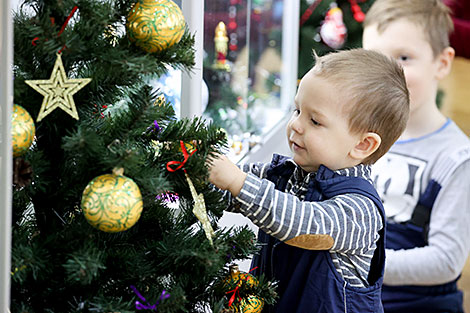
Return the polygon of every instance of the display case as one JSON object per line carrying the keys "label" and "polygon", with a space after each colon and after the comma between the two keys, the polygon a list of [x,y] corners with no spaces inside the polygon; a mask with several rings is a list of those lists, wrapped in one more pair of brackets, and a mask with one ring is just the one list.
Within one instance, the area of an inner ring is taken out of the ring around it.
{"label": "display case", "polygon": [[182,0],[183,12],[191,31],[196,37],[196,66],[192,73],[183,74],[181,94],[181,117],[201,115],[217,124],[227,131],[230,146],[229,157],[235,162],[248,158],[254,150],[259,150],[262,145],[266,154],[272,153],[268,142],[274,140],[279,145],[279,136],[284,140],[284,128],[296,91],[298,40],[299,2],[282,0],[195,0],[187,2]]}
{"label": "display case", "polygon": [[202,101],[203,115],[226,130],[231,148],[229,155],[235,162],[248,155],[252,149],[264,143],[269,134],[275,131],[277,125],[281,124],[288,114],[292,104],[295,92],[297,67],[298,7],[297,1],[273,0],[204,0],[203,71],[203,90],[207,87],[208,97]]}

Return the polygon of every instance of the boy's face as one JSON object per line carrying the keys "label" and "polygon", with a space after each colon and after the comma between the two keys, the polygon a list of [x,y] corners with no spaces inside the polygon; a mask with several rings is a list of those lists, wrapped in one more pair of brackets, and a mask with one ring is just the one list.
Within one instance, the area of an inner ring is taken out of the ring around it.
{"label": "boy's face", "polygon": [[429,106],[435,106],[435,99],[437,88],[438,80],[437,76],[439,64],[439,58],[434,57],[432,49],[425,37],[422,27],[405,19],[399,19],[389,24],[381,34],[377,30],[377,26],[373,24],[365,28],[363,34],[363,48],[378,51],[398,61],[403,67],[407,84],[410,94],[410,112],[411,114]]}
{"label": "boy's face", "polygon": [[360,136],[350,134],[348,121],[342,110],[346,99],[337,95],[340,91],[327,81],[319,77],[311,70],[301,80],[295,100],[295,109],[287,126],[287,133],[288,143],[293,155],[294,161],[304,170],[310,172],[316,171],[321,164],[333,170],[349,167],[353,165],[349,156],[349,152],[360,140]]}

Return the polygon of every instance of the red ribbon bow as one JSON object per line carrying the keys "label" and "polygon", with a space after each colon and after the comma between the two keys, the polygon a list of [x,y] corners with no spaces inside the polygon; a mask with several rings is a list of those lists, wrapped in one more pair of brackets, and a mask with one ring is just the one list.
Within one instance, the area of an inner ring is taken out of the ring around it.
{"label": "red ribbon bow", "polygon": [[[171,161],[167,162],[166,167],[168,171],[173,172],[174,172],[184,167],[185,164],[191,155],[192,156],[197,150],[198,149],[194,149],[194,150],[190,155],[187,151],[183,141],[181,140],[180,139],[180,143],[184,158],[184,159],[182,162],[178,161]],[[177,165],[178,164],[180,165],[175,168],[174,169],[169,166],[173,165]]]}

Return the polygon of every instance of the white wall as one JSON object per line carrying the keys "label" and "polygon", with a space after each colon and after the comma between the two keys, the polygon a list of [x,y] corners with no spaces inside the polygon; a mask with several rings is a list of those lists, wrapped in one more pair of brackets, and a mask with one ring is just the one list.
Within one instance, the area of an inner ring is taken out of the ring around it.
{"label": "white wall", "polygon": [[20,2],[20,0],[10,0],[11,9],[12,8],[14,9],[17,8]]}

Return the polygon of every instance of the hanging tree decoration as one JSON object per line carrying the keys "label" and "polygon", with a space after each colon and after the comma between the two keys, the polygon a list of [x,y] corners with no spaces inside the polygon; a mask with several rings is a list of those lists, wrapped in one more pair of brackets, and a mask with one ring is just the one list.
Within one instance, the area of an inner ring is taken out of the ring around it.
{"label": "hanging tree decoration", "polygon": [[320,29],[320,35],[325,44],[334,49],[340,49],[344,44],[346,39],[347,31],[346,27],[343,20],[343,15],[342,11],[334,1],[330,7],[327,13],[324,21]]}
{"label": "hanging tree decoration", "polygon": [[60,52],[57,57],[50,79],[46,80],[27,80],[24,82],[44,96],[40,111],[37,118],[38,123],[40,121],[54,110],[59,107],[75,119],[79,119],[73,96],[76,93],[91,81],[91,78],[73,79],[67,78],[62,61]]}
{"label": "hanging tree decoration", "polygon": [[23,155],[30,147],[34,139],[35,133],[35,127],[34,122],[31,116],[24,108],[20,106],[15,104],[13,107],[12,117],[11,134],[12,142],[13,156],[16,157]]}
{"label": "hanging tree decoration", "polygon": [[349,0],[351,6],[351,10],[353,14],[354,19],[358,22],[361,23],[364,21],[365,17],[365,15],[362,10],[360,6],[358,5],[356,0]]}
{"label": "hanging tree decoration", "polygon": [[[167,162],[166,167],[168,171],[173,172],[183,168],[194,202],[193,212],[198,219],[201,223],[206,236],[209,241],[212,246],[213,244],[213,238],[215,234],[208,217],[204,199],[203,194],[198,194],[195,188],[184,167],[189,157],[193,155],[197,150],[196,148],[189,154],[187,150],[184,142],[180,140],[180,145],[184,158],[183,162],[177,161],[171,161]],[[179,165],[175,168],[172,168],[171,165]]]}
{"label": "hanging tree decoration", "polygon": [[112,233],[126,230],[133,226],[139,219],[143,208],[143,203],[140,190],[136,183],[130,178],[123,176],[123,168],[115,168],[112,174],[106,174],[96,177],[90,181],[84,190],[82,197],[81,206],[85,217],[92,226],[102,231]]}
{"label": "hanging tree decoration", "polygon": [[[223,283],[223,287],[225,290],[228,286],[230,290],[225,292],[229,298],[228,305],[229,309],[235,312],[252,313],[261,313],[264,306],[264,299],[257,297],[256,295],[250,294],[243,298],[240,296],[240,290],[243,289],[246,291],[251,290],[259,284],[258,280],[254,276],[249,273],[240,272],[238,265],[232,264],[229,268],[230,273]],[[254,267],[250,272],[256,269]]]}
{"label": "hanging tree decoration", "polygon": [[167,49],[180,41],[184,33],[186,25],[183,13],[176,3],[170,0],[138,0],[131,10],[128,16],[126,25],[128,38],[143,50],[149,53],[159,52]]}
{"label": "hanging tree decoration", "polygon": [[[79,119],[73,96],[76,93],[91,81],[91,78],[73,79],[69,79],[66,74],[61,57],[61,53],[67,47],[64,45],[57,54],[57,58],[52,71],[51,76],[48,80],[26,80],[25,83],[44,96],[40,111],[36,120],[38,122],[40,121],[50,113],[57,108],[60,108],[77,120]],[[77,10],[78,6],[75,6],[69,14],[57,35],[59,38],[65,29],[69,21]],[[35,37],[32,41],[32,45],[37,46],[37,43],[40,37]]]}
{"label": "hanging tree decoration", "polygon": [[198,194],[191,180],[185,171],[186,179],[188,183],[194,202],[193,213],[198,219],[201,223],[206,236],[212,246],[213,244],[213,239],[212,239],[215,235],[214,231],[211,225],[208,217],[206,208],[203,193]]}

